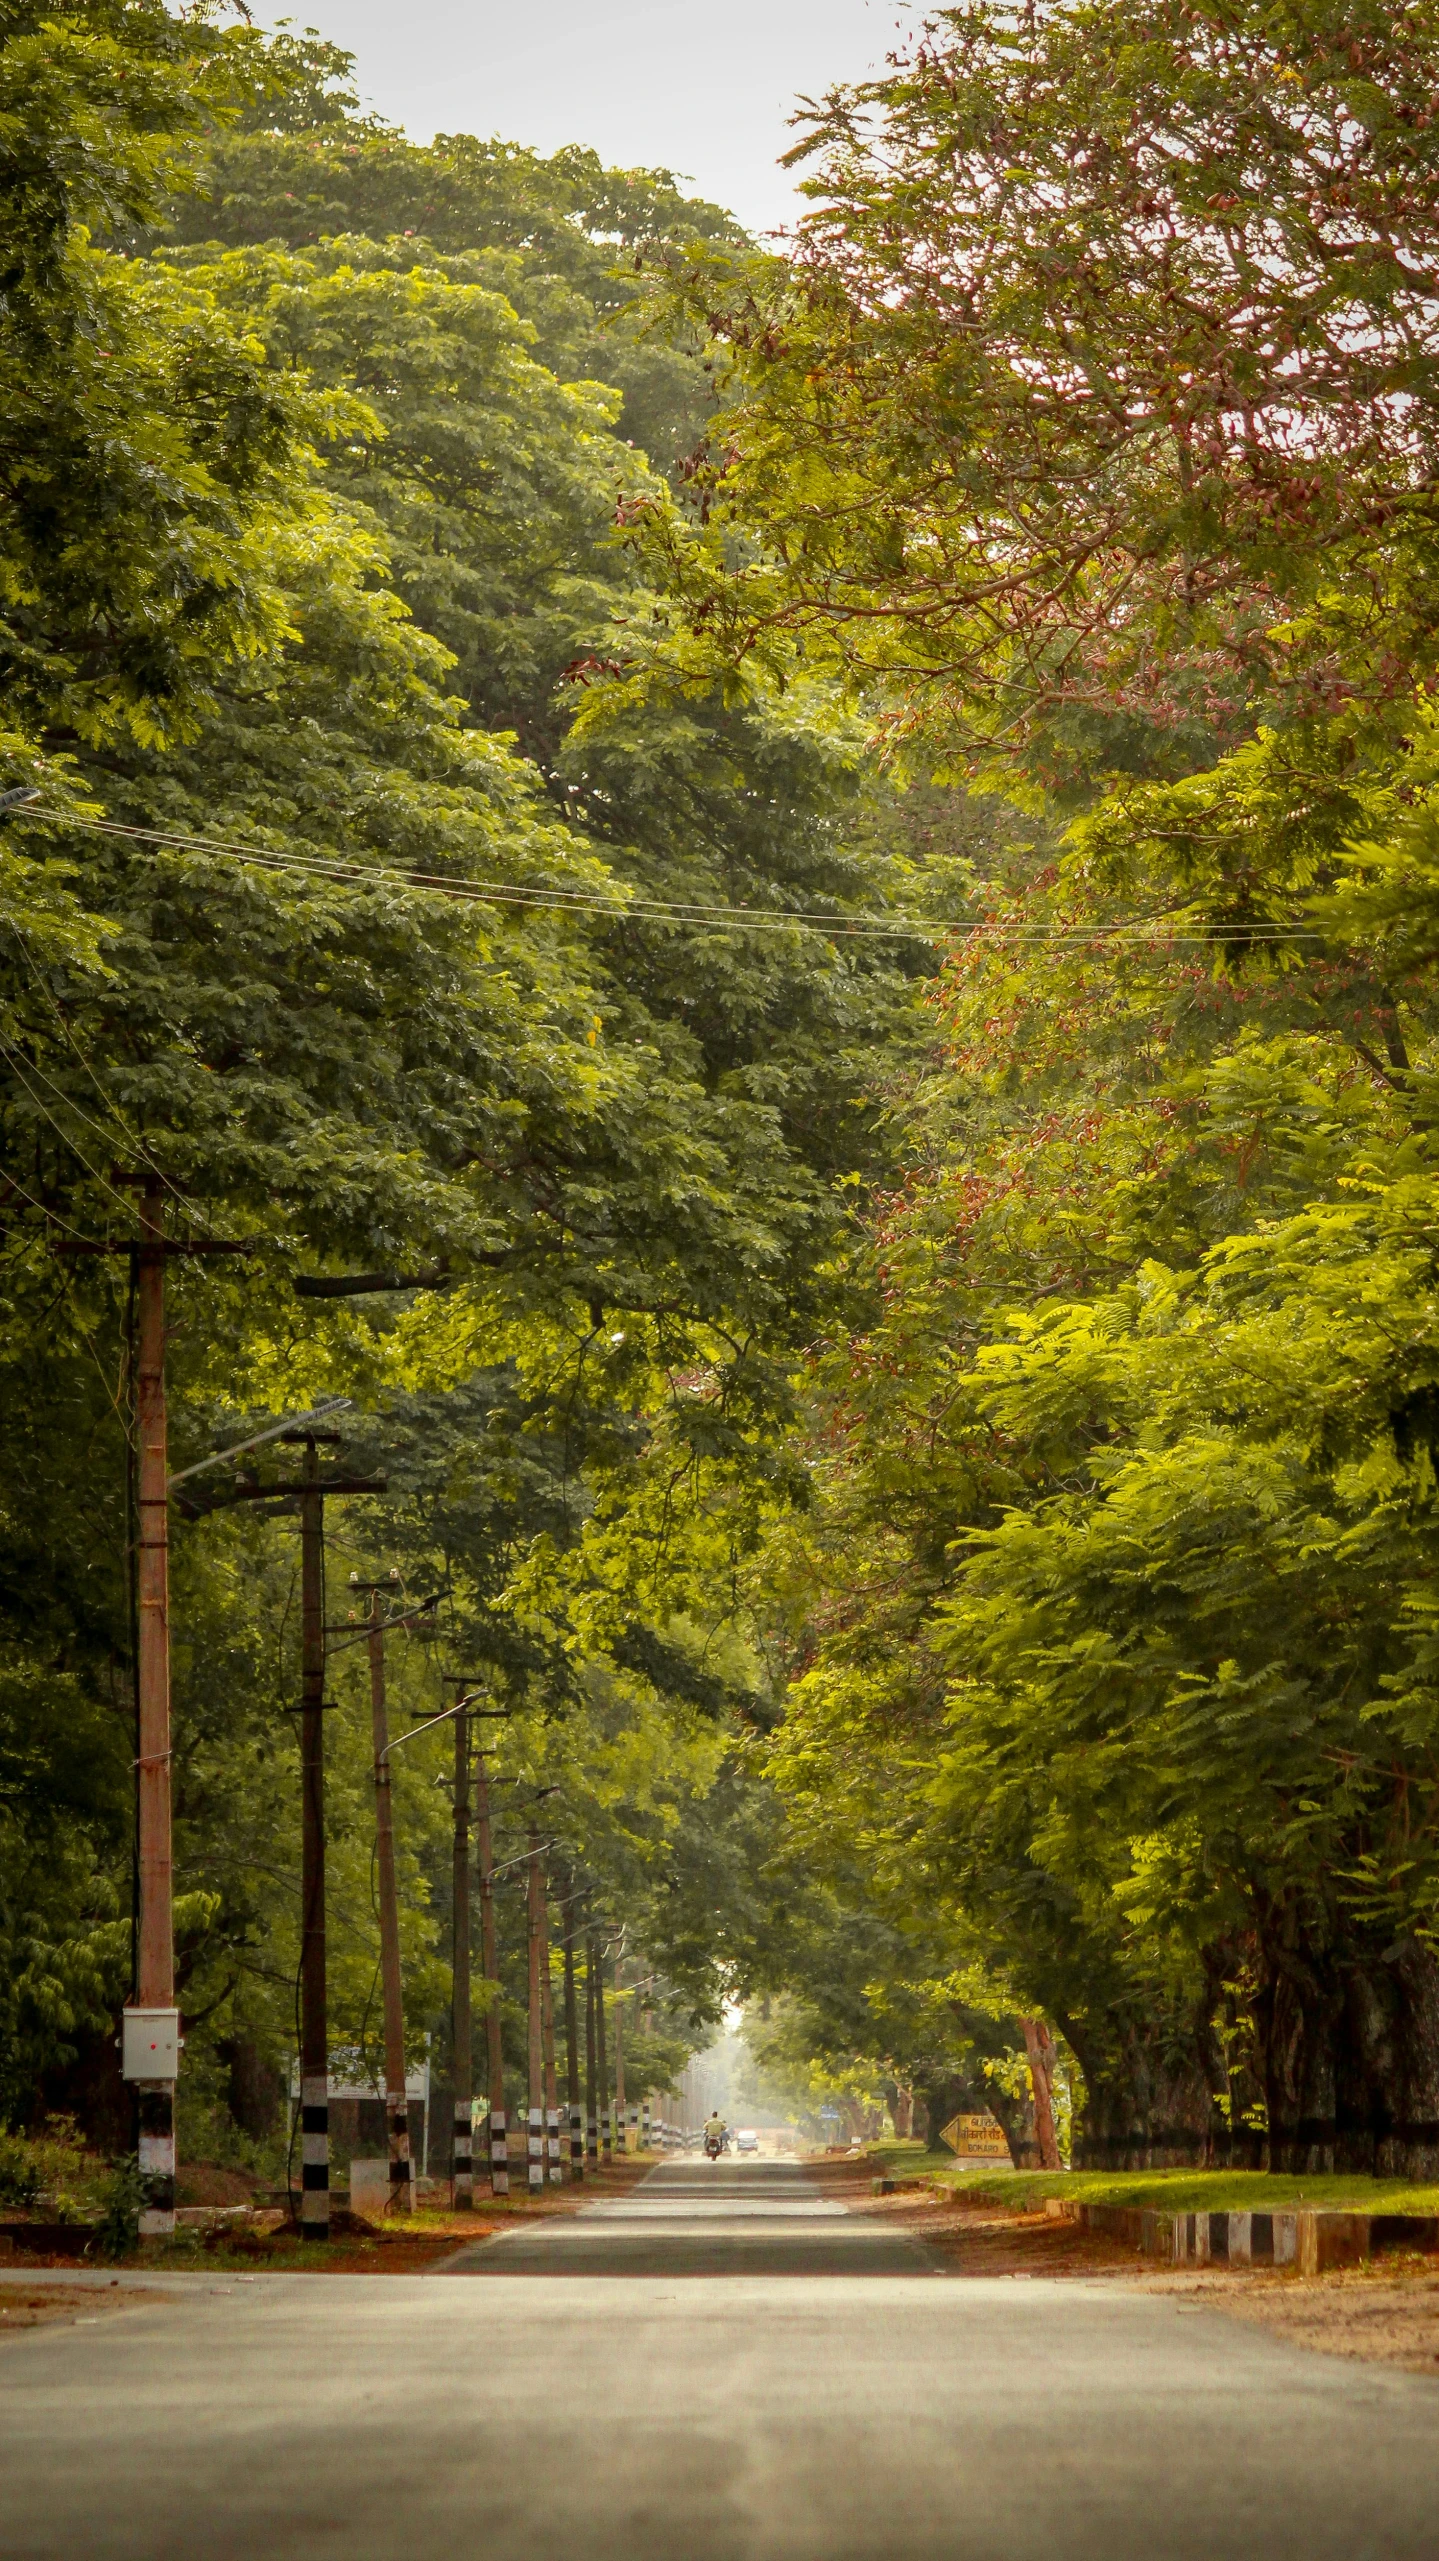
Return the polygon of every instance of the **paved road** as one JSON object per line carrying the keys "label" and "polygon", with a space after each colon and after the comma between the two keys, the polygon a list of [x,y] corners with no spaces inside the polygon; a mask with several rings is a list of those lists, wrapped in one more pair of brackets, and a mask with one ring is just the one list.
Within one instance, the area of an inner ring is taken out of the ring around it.
{"label": "paved road", "polygon": [[709,2161],[699,2156],[667,2163],[623,2197],[599,2200],[573,2216],[516,2229],[460,2252],[448,2265],[455,2271],[479,2275],[673,2277],[913,2275],[930,2272],[928,2258],[915,2242],[847,2213],[842,2204],[824,2198],[797,2164],[757,2159]]}
{"label": "paved road", "polygon": [[149,2288],[142,2306],[83,2327],[0,2340],[0,2553],[5,2561],[388,2561],[481,2553],[506,2561],[949,2561],[1310,2561],[1434,2561],[1439,2549],[1439,2383],[1305,2354],[1182,2298],[1140,2294],[1117,2282],[969,2279],[936,2271],[918,2248],[884,2261],[861,2221],[831,2210],[802,2177],[738,2164],[703,2186],[699,2165],[668,2166],[627,2199],[473,2252],[427,2278],[197,2278]]}

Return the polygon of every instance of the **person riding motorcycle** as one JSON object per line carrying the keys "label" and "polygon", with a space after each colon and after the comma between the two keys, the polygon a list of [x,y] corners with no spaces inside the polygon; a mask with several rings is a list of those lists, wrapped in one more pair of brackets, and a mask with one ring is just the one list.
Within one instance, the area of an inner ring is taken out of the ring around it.
{"label": "person riding motorcycle", "polygon": [[727,2138],[727,2124],[719,2111],[715,2109],[707,2121],[704,2130],[704,2145],[707,2157],[716,2158],[723,2152]]}

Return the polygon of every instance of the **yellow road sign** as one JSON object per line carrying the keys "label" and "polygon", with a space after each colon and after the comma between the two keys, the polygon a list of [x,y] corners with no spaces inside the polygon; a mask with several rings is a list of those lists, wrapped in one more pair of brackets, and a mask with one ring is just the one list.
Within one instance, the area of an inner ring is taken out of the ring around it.
{"label": "yellow road sign", "polygon": [[940,2139],[959,2157],[1009,2161],[1009,2151],[1003,2132],[996,2119],[987,2111],[956,2114],[941,2130]]}

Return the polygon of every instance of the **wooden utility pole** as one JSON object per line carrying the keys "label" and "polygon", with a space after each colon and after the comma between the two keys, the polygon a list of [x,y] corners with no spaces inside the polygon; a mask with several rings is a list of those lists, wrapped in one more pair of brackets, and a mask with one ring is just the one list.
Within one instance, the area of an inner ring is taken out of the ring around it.
{"label": "wooden utility pole", "polygon": [[623,2042],[624,2019],[623,2006],[622,1959],[618,1953],[615,1960],[614,2001],[615,2047],[614,2119],[616,2148],[625,2152],[629,2149],[626,2125],[626,2095]]}
{"label": "wooden utility pole", "polygon": [[490,1988],[486,2017],[489,2111],[489,2171],[492,2196],[509,2194],[507,2121],[503,2067],[502,2020],[498,1995],[497,1937],[494,1908],[493,1861],[488,1782],[483,1748],[477,1756],[477,1794],[476,1821],[481,1917],[482,1963]]}
{"label": "wooden utility pole", "polygon": [[170,1674],[168,1565],[169,1487],[165,1363],[164,1264],[169,1255],[247,1254],[243,1242],[165,1239],[165,1194],[160,1175],[151,1172],[139,1184],[139,1239],[131,1243],[66,1238],[57,1245],[62,1255],[128,1256],[134,1285],[134,1478],[136,1494],[135,1598],[136,1843],[134,1979],[122,2020],[122,2073],[137,2088],[137,2161],[143,2187],[140,2232],[149,2238],[174,2231],[176,2162],[175,2093],[180,2043],[174,1976]]}
{"label": "wooden utility pole", "polygon": [[528,1930],[528,2098],[527,2102],[528,2188],[532,2197],[544,2188],[544,2089],[541,1965],[541,1916],[538,1835],[530,1831],[527,1908]]}
{"label": "wooden utility pole", "polygon": [[304,1451],[299,1481],[265,1481],[256,1474],[217,1493],[187,1498],[187,1508],[199,1513],[250,1500],[300,1512],[302,1608],[301,1769],[302,1800],[300,2038],[302,2173],[300,2227],[302,2239],[326,2240],[329,2234],[328,2038],[326,1947],[323,1717],[325,1712],[324,1507],[326,1497],[384,1492],[388,1479],[325,1473],[320,1467],[319,1447],[340,1443],[340,1432],[308,1421],[273,1436]]}
{"label": "wooden utility pole", "polygon": [[[157,1188],[148,1187],[141,1199],[142,1242],[135,1254],[137,1313],[135,1408],[137,1507],[137,1748],[138,1926],[134,2005],[140,2013],[169,2013],[174,2019],[173,2040],[155,2038],[156,2053],[179,2049],[174,1984],[168,1556],[168,1463],[165,1371],[163,1207]],[[139,2228],[144,2235],[173,2233],[175,2200],[175,2078],[138,2082],[138,2165],[145,2188]]]}
{"label": "wooden utility pole", "polygon": [[414,2202],[405,2063],[401,1960],[384,1653],[384,1621],[381,1611],[381,1593],[393,1585],[373,1583],[369,1587],[368,1648],[371,1694],[381,1966],[385,2049],[385,2087],[390,2211],[410,2211]]}
{"label": "wooden utility pole", "polygon": [[599,2107],[596,2039],[596,1967],[594,1959],[593,1934],[588,1932],[586,1942],[586,2065],[585,2069],[586,2165],[597,2170],[599,2161]]}
{"label": "wooden utility pole", "polygon": [[305,1444],[300,1513],[302,1556],[302,1696],[301,1721],[302,1842],[301,2031],[302,2237],[329,2238],[329,2197],[327,1962],[326,1946],[323,1723],[325,1678],[323,1512],[318,1446],[312,1437]]}
{"label": "wooden utility pole", "polygon": [[452,1974],[452,2073],[453,2091],[452,2202],[457,2209],[469,2209],[473,2204],[472,2130],[473,2088],[469,1874],[469,1824],[470,1722],[466,1697],[457,1702],[454,1719],[454,1802]]}
{"label": "wooden utility pole", "polygon": [[572,1890],[564,1905],[564,1997],[566,2053],[566,2094],[569,2136],[569,2160],[571,2180],[583,2181],[585,2165],[585,2151],[579,2070],[575,1953],[576,1921],[576,1898]]}
{"label": "wooden utility pole", "polygon": [[595,1991],[597,2044],[598,2050],[601,2157],[604,2165],[608,2167],[612,2156],[612,2125],[604,1995],[604,1971],[596,1933],[590,1932],[589,1953]]}
{"label": "wooden utility pole", "polygon": [[562,2184],[562,2176],[550,1945],[548,1929],[547,1879],[542,1867],[540,1881],[541,1946],[541,2000],[545,2086],[546,2158],[548,2183]]}

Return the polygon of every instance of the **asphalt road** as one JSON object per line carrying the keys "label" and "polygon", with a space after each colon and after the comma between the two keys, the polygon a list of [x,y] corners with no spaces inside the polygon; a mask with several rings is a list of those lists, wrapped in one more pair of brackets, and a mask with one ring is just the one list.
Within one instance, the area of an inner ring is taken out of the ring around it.
{"label": "asphalt road", "polygon": [[1181,2297],[1142,2294],[1112,2280],[965,2279],[826,2203],[798,2171],[670,2164],[626,2198],[467,2251],[428,2277],[196,2277],[140,2286],[143,2301],[88,2326],[23,2332],[0,2341],[0,2553],[5,2561],[393,2561],[458,2552],[551,2561],[996,2561],[1434,2561],[1439,2551],[1439,2382],[1303,2353]]}

